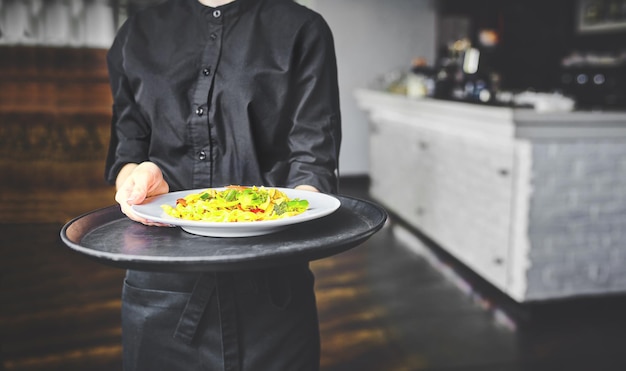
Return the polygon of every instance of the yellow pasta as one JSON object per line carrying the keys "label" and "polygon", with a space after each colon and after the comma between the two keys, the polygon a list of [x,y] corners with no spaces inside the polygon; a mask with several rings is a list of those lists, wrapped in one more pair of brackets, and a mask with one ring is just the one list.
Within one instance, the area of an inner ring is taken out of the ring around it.
{"label": "yellow pasta", "polygon": [[222,190],[208,189],[202,192],[190,194],[177,200],[176,205],[161,205],[162,209],[169,215],[176,218],[208,222],[242,222],[276,220],[300,214],[308,208],[309,204],[307,200],[295,199],[289,199],[285,193],[275,188],[233,186],[229,186]]}

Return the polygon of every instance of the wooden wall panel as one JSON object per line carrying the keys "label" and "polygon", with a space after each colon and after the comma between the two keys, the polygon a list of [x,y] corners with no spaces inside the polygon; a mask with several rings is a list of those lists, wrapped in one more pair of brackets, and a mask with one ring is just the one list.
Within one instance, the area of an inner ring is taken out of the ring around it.
{"label": "wooden wall panel", "polygon": [[0,223],[15,223],[64,222],[87,211],[114,204],[114,189],[104,182],[104,164],[110,132],[111,108],[112,103],[106,68],[106,51],[98,49],[51,48],[35,47],[2,47],[0,51]]}

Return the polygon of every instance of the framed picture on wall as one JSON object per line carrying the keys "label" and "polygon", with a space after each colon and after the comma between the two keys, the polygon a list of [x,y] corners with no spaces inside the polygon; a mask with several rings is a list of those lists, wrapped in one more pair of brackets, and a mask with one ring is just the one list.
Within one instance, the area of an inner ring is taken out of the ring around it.
{"label": "framed picture on wall", "polygon": [[578,0],[577,14],[578,20],[577,24],[579,33],[592,33],[613,32],[626,31],[626,0]]}

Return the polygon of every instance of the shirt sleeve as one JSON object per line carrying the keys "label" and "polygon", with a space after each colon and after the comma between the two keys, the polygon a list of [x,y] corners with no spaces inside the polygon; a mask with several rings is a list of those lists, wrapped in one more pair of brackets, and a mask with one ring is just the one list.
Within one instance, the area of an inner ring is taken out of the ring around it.
{"label": "shirt sleeve", "polygon": [[126,163],[139,163],[148,160],[148,155],[150,136],[151,131],[150,126],[135,101],[132,88],[125,70],[124,50],[129,28],[127,22],[121,28],[107,54],[107,63],[113,100],[111,130],[109,147],[105,167],[105,180],[112,185],[121,169]]}
{"label": "shirt sleeve", "polygon": [[292,126],[289,134],[288,141],[290,151],[288,183],[289,187],[305,184],[314,186],[323,192],[337,193],[338,162],[341,139],[341,123],[336,58],[333,39],[330,29],[322,17],[316,14],[312,21],[305,25],[301,31],[294,51],[296,58],[294,85]]}

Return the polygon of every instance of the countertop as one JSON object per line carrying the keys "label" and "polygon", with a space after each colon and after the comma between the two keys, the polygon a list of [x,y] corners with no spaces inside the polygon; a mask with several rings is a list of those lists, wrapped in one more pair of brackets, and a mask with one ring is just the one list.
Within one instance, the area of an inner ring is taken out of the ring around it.
{"label": "countertop", "polygon": [[514,138],[604,138],[626,137],[626,111],[584,111],[540,112],[530,108],[519,108],[500,106],[493,106],[462,102],[441,100],[429,98],[416,99],[386,92],[368,89],[358,89],[355,94],[359,106],[375,115],[383,115],[389,117],[398,115],[403,116],[429,117],[439,125],[445,125],[445,117],[454,116],[457,129],[478,130],[496,135]]}

